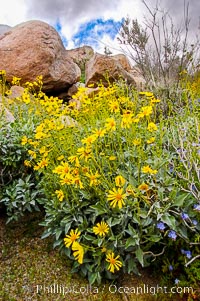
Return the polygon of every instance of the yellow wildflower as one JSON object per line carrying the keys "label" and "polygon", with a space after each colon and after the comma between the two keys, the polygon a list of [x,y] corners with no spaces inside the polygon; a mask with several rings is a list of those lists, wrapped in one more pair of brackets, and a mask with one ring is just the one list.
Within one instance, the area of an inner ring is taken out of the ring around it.
{"label": "yellow wildflower", "polygon": [[107,252],[107,248],[105,247],[104,246],[101,250],[102,253],[106,253]]}
{"label": "yellow wildflower", "polygon": [[153,93],[151,92],[145,91],[141,91],[143,92],[139,92],[139,95],[143,95],[149,97],[153,97]]}
{"label": "yellow wildflower", "polygon": [[116,160],[116,156],[111,156],[110,155],[109,160],[112,161]]}
{"label": "yellow wildflower", "polygon": [[32,141],[32,139],[28,139],[28,143],[34,147],[34,148],[38,148],[36,147],[40,144],[39,143],[38,141]]}
{"label": "yellow wildflower", "polygon": [[48,166],[49,160],[48,158],[43,158],[40,162],[40,164],[41,168],[46,167]]}
{"label": "yellow wildflower", "polygon": [[80,265],[81,264],[83,263],[84,250],[82,246],[76,241],[72,244],[73,255]]}
{"label": "yellow wildflower", "polygon": [[14,76],[11,82],[13,86],[14,85],[20,85],[20,82],[21,78],[17,77]]}
{"label": "yellow wildflower", "polygon": [[107,200],[110,201],[111,201],[110,206],[113,206],[111,207],[115,208],[117,204],[120,210],[124,204],[125,205],[124,199],[126,198],[126,194],[123,194],[123,189],[121,188],[113,188],[113,190],[109,190],[109,192],[107,196]]}
{"label": "yellow wildflower", "polygon": [[85,174],[89,172],[89,168],[85,166],[84,165],[81,169],[84,174],[85,172]]}
{"label": "yellow wildflower", "polygon": [[90,184],[88,185],[93,186],[94,185],[95,186],[99,184],[101,182],[97,179],[100,177],[100,173],[99,175],[97,171],[95,174],[91,174],[87,173],[86,175],[90,180]]}
{"label": "yellow wildflower", "polygon": [[155,142],[155,137],[152,137],[146,141],[148,142],[146,143],[151,144]]}
{"label": "yellow wildflower", "polygon": [[97,225],[93,227],[93,232],[97,235],[101,236],[105,236],[109,231],[109,227],[108,224],[103,221],[101,223],[97,223]]}
{"label": "yellow wildflower", "polygon": [[60,181],[61,185],[66,185],[64,184],[68,185],[72,184],[73,177],[72,176],[70,173],[66,173],[65,175],[61,174],[60,178],[62,179]]}
{"label": "yellow wildflower", "polygon": [[143,173],[156,174],[157,172],[157,170],[154,170],[147,165],[147,166],[142,167],[142,169],[141,169]]}
{"label": "yellow wildflower", "polygon": [[85,188],[83,186],[83,184],[79,176],[75,176],[77,177],[72,178],[72,184],[76,184],[74,185],[79,186],[80,190],[81,189]]}
{"label": "yellow wildflower", "polygon": [[76,168],[74,170],[73,168],[72,174],[76,176],[79,175],[79,170],[80,169]]}
{"label": "yellow wildflower", "polygon": [[71,245],[72,244],[79,238],[80,238],[80,236],[81,232],[77,230],[79,229],[78,228],[74,230],[72,229],[71,228],[69,235],[66,235],[65,239],[64,237],[64,242],[67,248],[68,246],[68,249]]}
{"label": "yellow wildflower", "polygon": [[146,117],[150,115],[150,113],[151,115],[153,111],[152,106],[144,106],[143,108],[142,106],[140,113],[138,114],[138,118],[141,118],[146,116]]}
{"label": "yellow wildflower", "polygon": [[63,160],[65,158],[63,157],[65,156],[61,155],[56,159],[59,161]]}
{"label": "yellow wildflower", "polygon": [[146,192],[149,188],[148,184],[143,183],[138,186],[138,188],[141,190],[145,190]]}
{"label": "yellow wildflower", "polygon": [[38,131],[35,135],[35,139],[40,140],[42,139],[47,135],[41,131]]}
{"label": "yellow wildflower", "polygon": [[38,170],[43,168],[47,166],[48,166],[49,160],[50,159],[43,158],[41,161],[40,160],[36,166],[34,166],[34,170]]}
{"label": "yellow wildflower", "polygon": [[60,165],[62,169],[62,172],[60,172],[64,175],[69,173],[70,171],[70,167],[67,162],[61,162],[61,165]]}
{"label": "yellow wildflower", "polygon": [[152,132],[157,130],[158,129],[155,123],[151,122],[148,124],[147,130],[148,128],[148,131]]}
{"label": "yellow wildflower", "polygon": [[107,122],[106,125],[105,124],[107,130],[115,131],[116,129],[116,123],[114,118],[107,118],[106,121]]}
{"label": "yellow wildflower", "polygon": [[110,110],[110,111],[116,113],[120,111],[119,104],[117,101],[111,101],[111,103],[110,101],[108,105]]}
{"label": "yellow wildflower", "polygon": [[22,99],[24,103],[29,104],[31,100],[30,97],[30,96],[25,90],[24,93],[22,95]]}
{"label": "yellow wildflower", "polygon": [[6,71],[4,70],[0,70],[0,75],[5,76],[6,75]]}
{"label": "yellow wildflower", "polygon": [[133,114],[130,110],[126,110],[123,114],[122,116],[121,127],[122,128],[130,128],[131,124],[132,124],[133,120],[132,121]]}
{"label": "yellow wildflower", "polygon": [[127,189],[126,187],[126,192],[129,196],[130,195],[134,196],[135,195],[135,191],[133,187],[131,185],[128,185]]}
{"label": "yellow wildflower", "polygon": [[52,172],[58,174],[62,174],[63,170],[63,167],[60,165],[56,167],[55,168]]}
{"label": "yellow wildflower", "polygon": [[59,200],[59,201],[63,201],[64,197],[64,194],[62,190],[56,190],[55,192]]}
{"label": "yellow wildflower", "polygon": [[96,135],[91,135],[87,137],[81,140],[81,142],[84,144],[88,144],[86,145],[91,144],[97,139]]}
{"label": "yellow wildflower", "polygon": [[25,136],[23,136],[21,141],[21,145],[24,145],[28,143],[28,138]]}
{"label": "yellow wildflower", "polygon": [[28,150],[28,154],[34,159],[35,159],[37,155],[36,154],[34,151],[30,150]]}
{"label": "yellow wildflower", "polygon": [[130,128],[130,127],[132,123],[132,117],[131,116],[127,117],[124,117],[123,115],[122,120],[120,126],[121,124],[121,128]]}
{"label": "yellow wildflower", "polygon": [[25,166],[30,167],[31,167],[31,162],[27,160],[25,160],[24,163]]}
{"label": "yellow wildflower", "polygon": [[138,123],[139,122],[139,118],[134,118],[131,120],[135,123]]}
{"label": "yellow wildflower", "polygon": [[121,187],[124,186],[124,185],[126,181],[124,177],[120,175],[118,175],[115,179],[115,183],[117,187]]}
{"label": "yellow wildflower", "polygon": [[105,135],[106,131],[106,129],[97,129],[93,130],[93,133],[98,137],[103,137]]}
{"label": "yellow wildflower", "polygon": [[151,106],[152,105],[155,103],[159,103],[160,101],[160,99],[152,98],[150,102]]}
{"label": "yellow wildflower", "polygon": [[80,165],[78,157],[74,155],[73,155],[69,157],[68,156],[68,160],[71,164],[72,163],[74,162],[76,167],[79,167]]}
{"label": "yellow wildflower", "polygon": [[115,257],[114,258],[115,254],[112,252],[108,253],[106,256],[106,260],[109,264],[108,269],[111,273],[114,273],[116,268],[117,272],[122,266],[122,262],[119,260],[118,259],[120,256],[119,255]]}
{"label": "yellow wildflower", "polygon": [[40,148],[39,151],[40,154],[43,154],[43,157],[47,157],[49,152],[51,151],[49,150],[47,150],[45,146],[44,146]]}
{"label": "yellow wildflower", "polygon": [[86,148],[82,147],[80,148],[77,149],[78,156],[79,154],[80,159],[85,159],[86,162],[90,157],[91,159],[91,148],[87,147]]}
{"label": "yellow wildflower", "polygon": [[133,141],[133,145],[138,146],[140,145],[142,140],[139,138],[135,138]]}

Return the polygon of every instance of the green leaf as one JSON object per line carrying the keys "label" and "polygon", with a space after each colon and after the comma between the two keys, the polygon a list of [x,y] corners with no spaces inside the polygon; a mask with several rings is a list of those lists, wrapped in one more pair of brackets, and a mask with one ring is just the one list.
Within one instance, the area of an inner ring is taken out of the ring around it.
{"label": "green leaf", "polygon": [[91,199],[91,195],[85,191],[83,190],[81,190],[80,193],[83,197],[84,199],[89,200]]}
{"label": "green leaf", "polygon": [[53,244],[53,248],[57,248],[56,247],[61,245],[63,241],[63,239],[58,239],[60,240],[56,240]]}
{"label": "green leaf", "polygon": [[85,266],[86,267],[88,271],[92,273],[93,269],[93,264],[92,266],[90,261],[89,263],[86,263]]}
{"label": "green leaf", "polygon": [[84,238],[89,241],[93,241],[95,238],[92,236],[87,234],[83,236],[85,237]]}
{"label": "green leaf", "polygon": [[63,231],[62,229],[57,229],[55,235],[56,233],[56,240],[58,240]]}
{"label": "green leaf", "polygon": [[[81,265],[81,271],[85,277],[87,274],[87,269],[85,265]],[[77,263],[78,266],[80,264],[78,263]],[[75,264],[76,266],[76,263],[74,263]]]}
{"label": "green leaf", "polygon": [[88,279],[91,286],[94,282],[95,282],[98,276],[98,273],[97,272],[91,273],[91,271],[88,275]]}
{"label": "green leaf", "polygon": [[48,229],[46,232],[45,230],[41,237],[41,239],[43,239],[48,237],[52,234]]}
{"label": "green leaf", "polygon": [[138,216],[137,215],[133,215],[135,216],[132,216],[132,221],[137,224],[140,224],[141,222]]}
{"label": "green leaf", "polygon": [[95,205],[89,207],[95,210],[95,212],[96,216],[106,213],[107,213],[107,212],[106,208],[105,208],[99,204]]}
{"label": "green leaf", "polygon": [[65,233],[67,234],[69,230],[71,227],[72,222],[68,222],[70,223],[66,223],[65,228]]}
{"label": "green leaf", "polygon": [[99,248],[102,244],[104,240],[103,238],[98,238],[97,243],[97,244]]}
{"label": "green leaf", "polygon": [[112,227],[121,223],[121,218],[120,217],[118,218],[114,218],[114,219],[111,217],[106,221],[110,228],[111,227]]}
{"label": "green leaf", "polygon": [[171,229],[176,230],[176,221],[175,217],[170,215],[169,213],[166,213],[162,215],[161,220],[162,222],[167,224]]}
{"label": "green leaf", "polygon": [[138,186],[137,185],[137,181],[134,176],[133,178],[130,174],[129,179],[129,183],[134,187]]}
{"label": "green leaf", "polygon": [[136,267],[136,265],[135,260],[131,257],[128,261],[128,273],[130,273],[134,271],[135,271]]}
{"label": "green leaf", "polygon": [[186,239],[188,239],[187,230],[188,229],[182,226],[179,226],[178,231],[181,235],[183,237]]}
{"label": "green leaf", "polygon": [[152,222],[152,218],[149,217],[143,220],[142,221],[142,226],[145,227],[151,224]]}
{"label": "green leaf", "polygon": [[139,214],[140,217],[144,219],[148,218],[147,217],[147,212],[145,210],[141,210]]}
{"label": "green leaf", "polygon": [[127,249],[128,248],[131,246],[135,246],[137,241],[136,240],[135,238],[131,237],[129,237],[126,242],[125,248]]}
{"label": "green leaf", "polygon": [[125,232],[127,232],[132,236],[138,236],[136,231],[129,223],[128,225],[128,230]]}
{"label": "green leaf", "polygon": [[159,235],[160,236],[156,235],[151,235],[148,240],[154,242],[156,242],[160,241],[162,237]]}
{"label": "green leaf", "polygon": [[186,198],[189,196],[189,193],[184,194],[186,193],[182,194],[179,194],[181,195],[177,196],[173,204],[173,206],[182,207]]}
{"label": "green leaf", "polygon": [[141,248],[139,246],[135,253],[136,255],[136,257],[142,266],[143,268],[144,264],[143,257],[143,252]]}

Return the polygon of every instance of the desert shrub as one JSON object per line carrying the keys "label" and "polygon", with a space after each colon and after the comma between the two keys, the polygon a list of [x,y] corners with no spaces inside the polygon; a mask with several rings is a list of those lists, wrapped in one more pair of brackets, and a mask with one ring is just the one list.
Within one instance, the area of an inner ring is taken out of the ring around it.
{"label": "desert shrub", "polygon": [[[186,95],[187,105],[180,106],[180,111],[172,110],[170,116],[162,115],[162,100],[158,99],[150,92],[138,92],[121,83],[110,84],[107,88],[100,84],[98,93],[90,98],[87,94],[87,88],[80,87],[72,102],[68,106],[56,98],[46,96],[40,89],[34,90],[34,86],[41,85],[40,78],[35,84],[27,83],[27,87],[21,97],[8,102],[8,106],[15,116],[15,122],[7,125],[1,119],[1,158],[1,180],[5,185],[1,187],[1,201],[7,206],[10,219],[18,218],[26,210],[38,209],[38,204],[44,208],[45,212],[43,237],[54,236],[54,245],[73,262],[72,271],[79,272],[89,279],[90,283],[101,282],[102,278],[117,279],[122,272],[138,272],[138,265],[145,266],[157,263],[164,265],[163,270],[173,266],[176,273],[185,262],[188,266],[188,273],[194,273],[190,269],[191,260],[198,258],[200,221],[199,184],[199,113],[198,88],[193,95],[193,82],[184,86],[181,93],[186,91],[192,95],[191,102]],[[181,260],[174,265],[174,257]]]}
{"label": "desert shrub", "polygon": [[122,48],[126,54],[134,62],[141,72],[145,79],[148,87],[155,88],[163,88],[170,96],[172,87],[179,88],[180,75],[186,71],[193,75],[197,70],[199,63],[199,42],[198,31],[192,41],[190,34],[190,11],[189,2],[184,2],[182,8],[182,13],[183,23],[179,25],[169,13],[163,9],[160,3],[156,3],[155,7],[151,7],[145,0],[142,0],[146,13],[142,23],[135,19],[131,19],[130,17],[126,17],[123,22],[119,33],[118,40],[122,46],[125,45],[127,46]]}
{"label": "desert shrub", "polygon": [[[20,99],[12,100],[8,98],[9,92],[8,88],[4,89],[3,86],[6,82],[5,77],[5,73],[2,73],[2,78],[1,82],[4,92],[3,105],[11,110],[15,119],[13,122],[8,122],[2,113],[0,117],[0,202],[1,208],[5,208],[8,216],[7,222],[14,220],[18,220],[26,211],[39,210],[39,200],[45,196],[37,186],[40,180],[34,173],[28,161],[29,155],[24,146],[25,141],[24,137],[28,136],[30,137],[34,135],[34,131],[38,121],[40,122],[36,116],[27,111],[27,104],[30,100],[30,95],[28,90],[25,91],[21,102]],[[34,107],[32,103],[32,110]]]}
{"label": "desert shrub", "polygon": [[[47,216],[41,225],[45,226],[44,238],[53,234],[55,239],[54,246],[58,248],[74,261],[72,271],[78,271],[88,278],[91,283],[101,281],[103,276],[112,279],[120,276],[120,271],[137,273],[138,264],[145,266],[150,265],[153,260],[180,245],[189,245],[199,233],[199,202],[191,190],[186,188],[183,176],[187,171],[182,163],[179,151],[182,147],[179,124],[180,115],[167,120],[163,118],[156,119],[156,106],[161,102],[150,92],[132,93],[132,98],[128,96],[116,83],[106,88],[99,85],[99,93],[90,99],[85,92],[86,88],[80,88],[78,92],[74,97],[75,101],[66,107],[54,99],[50,99],[40,93],[37,98],[37,111],[42,112],[42,120],[35,130],[34,137],[26,137],[26,146],[30,156],[29,161],[36,173],[41,176],[42,180],[41,184],[48,200],[43,203]],[[181,121],[191,127],[194,135],[188,135],[188,146],[196,141],[194,137],[197,133],[198,127],[194,127],[198,118],[198,109],[194,107],[192,113],[186,107],[183,112]],[[199,189],[195,172],[192,168],[190,183]],[[187,159],[193,164],[192,160],[196,158],[195,165],[199,160],[199,156],[193,155]],[[82,105],[79,111],[76,106],[77,100]]]}

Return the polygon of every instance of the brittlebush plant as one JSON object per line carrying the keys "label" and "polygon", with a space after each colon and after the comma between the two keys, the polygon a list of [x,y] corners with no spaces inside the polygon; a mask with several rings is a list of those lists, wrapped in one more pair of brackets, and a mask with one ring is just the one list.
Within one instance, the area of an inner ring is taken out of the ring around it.
{"label": "brittlebush plant", "polygon": [[[90,283],[101,282],[102,277],[113,279],[119,277],[121,272],[138,272],[138,264],[146,266],[169,250],[173,250],[175,245],[187,245],[199,235],[199,204],[195,194],[188,190],[185,183],[185,167],[180,160],[178,149],[182,142],[177,126],[180,116],[167,120],[161,117],[157,118],[157,113],[161,100],[157,99],[151,92],[135,92],[115,83],[108,86],[99,85],[98,93],[89,97],[86,88],[80,88],[70,104],[63,104],[61,100],[47,96],[40,90],[31,97],[29,88],[19,100],[21,114],[35,118],[35,128],[31,136],[23,135],[21,142],[30,158],[23,163],[31,168],[41,179],[40,184],[45,193],[47,199],[43,204],[46,214],[45,219],[42,225],[46,228],[42,238],[53,235],[55,239],[54,246],[59,248],[63,252],[73,261],[72,271],[79,271],[89,279]],[[191,161],[198,153],[197,146],[187,159]],[[199,130],[198,126],[192,128],[193,134],[187,138],[191,140]],[[183,117],[187,125],[188,110]],[[194,186],[199,189],[196,177]]]}

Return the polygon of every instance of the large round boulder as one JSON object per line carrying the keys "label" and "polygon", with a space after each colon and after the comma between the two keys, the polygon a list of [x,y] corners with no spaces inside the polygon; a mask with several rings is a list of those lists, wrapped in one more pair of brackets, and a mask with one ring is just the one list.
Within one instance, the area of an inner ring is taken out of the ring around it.
{"label": "large round boulder", "polygon": [[31,82],[35,80],[37,76],[42,75],[43,77],[43,91],[47,92],[54,91],[60,91],[65,90],[80,79],[81,74],[80,69],[69,56],[65,48],[59,35],[56,30],[45,22],[33,20],[33,21],[24,22],[12,28],[7,32],[0,36],[0,70],[6,70],[7,78],[8,82],[12,80],[13,76],[20,77],[22,84],[28,81]]}

